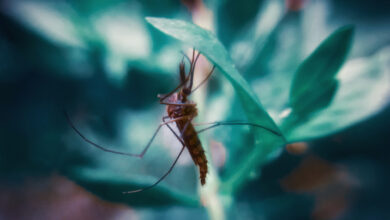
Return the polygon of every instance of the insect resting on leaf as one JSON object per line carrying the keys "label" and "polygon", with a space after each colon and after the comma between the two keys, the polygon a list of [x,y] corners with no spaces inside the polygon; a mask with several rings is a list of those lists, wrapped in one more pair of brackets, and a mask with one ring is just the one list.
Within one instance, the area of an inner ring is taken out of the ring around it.
{"label": "insect resting on leaf", "polygon": [[[206,184],[206,177],[208,170],[208,162],[206,158],[205,152],[199,139],[198,134],[209,129],[222,125],[247,125],[261,128],[280,136],[282,135],[277,132],[258,124],[247,122],[220,122],[202,123],[202,125],[211,125],[196,132],[192,121],[197,115],[196,103],[195,103],[187,98],[203,84],[207,81],[214,71],[215,65],[211,70],[203,81],[193,89],[194,73],[196,64],[200,55],[200,51],[196,56],[195,49],[193,49],[192,58],[191,60],[187,57],[190,62],[190,66],[188,74],[186,75],[184,58],[179,65],[180,83],[174,90],[164,95],[159,94],[157,96],[160,100],[160,104],[167,105],[167,115],[162,117],[163,122],[159,125],[146,146],[140,154],[127,153],[113,150],[97,144],[86,137],[75,127],[66,111],[65,110],[65,115],[72,129],[85,141],[95,147],[107,152],[128,156],[142,158],[145,154],[162,126],[166,125],[179,141],[183,145],[178,155],[166,173],[153,184],[149,186],[135,190],[124,192],[123,193],[128,194],[140,192],[152,188],[162,181],[172,170],[183,152],[185,148],[187,148],[196,166],[198,166],[201,185]],[[168,124],[175,122],[180,134],[179,134]]]}

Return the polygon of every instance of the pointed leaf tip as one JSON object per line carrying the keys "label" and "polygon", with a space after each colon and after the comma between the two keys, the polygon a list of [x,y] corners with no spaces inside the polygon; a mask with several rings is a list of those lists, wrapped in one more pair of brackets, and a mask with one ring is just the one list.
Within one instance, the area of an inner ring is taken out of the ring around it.
{"label": "pointed leaf tip", "polygon": [[334,95],[337,88],[337,84],[336,75],[345,61],[351,47],[354,28],[351,24],[340,28],[335,31],[320,44],[311,55],[304,60],[298,68],[293,79],[290,92],[290,105],[292,108],[299,121],[305,120],[309,118],[311,114],[327,107],[330,103]]}

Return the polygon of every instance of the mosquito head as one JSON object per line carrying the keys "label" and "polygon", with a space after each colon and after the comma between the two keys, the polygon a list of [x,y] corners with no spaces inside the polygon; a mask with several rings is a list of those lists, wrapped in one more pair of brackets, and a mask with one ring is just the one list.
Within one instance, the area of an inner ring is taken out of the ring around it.
{"label": "mosquito head", "polygon": [[186,97],[190,95],[191,93],[191,89],[187,87],[184,87],[181,91],[183,97]]}
{"label": "mosquito head", "polygon": [[187,101],[187,97],[190,95],[191,91],[189,88],[184,86],[184,87],[181,88],[178,94],[178,100],[179,100],[184,103]]}
{"label": "mosquito head", "polygon": [[185,87],[182,89],[182,93],[186,96],[189,96],[191,93],[191,89],[187,87]]}

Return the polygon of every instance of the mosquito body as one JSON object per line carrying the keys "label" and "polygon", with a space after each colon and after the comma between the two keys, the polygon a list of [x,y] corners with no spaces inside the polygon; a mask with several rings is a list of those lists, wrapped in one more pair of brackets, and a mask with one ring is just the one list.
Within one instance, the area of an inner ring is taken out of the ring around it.
{"label": "mosquito body", "polygon": [[[196,63],[199,57],[200,53],[195,57],[195,50],[193,50],[192,60],[190,62],[189,74],[185,74],[185,64],[183,59],[179,66],[180,81],[181,80],[180,84],[176,89],[164,96],[158,95],[160,99],[160,104],[164,104],[167,105],[167,114],[171,121],[175,121],[177,127],[180,132],[180,137],[183,147],[187,148],[194,162],[199,168],[200,181],[203,186],[206,182],[206,176],[208,171],[207,162],[204,150],[199,139],[197,132],[192,124],[192,120],[197,116],[198,112],[196,107],[196,103],[188,99],[188,96],[206,81],[214,71],[214,66],[205,79],[193,90],[193,80]],[[167,124],[168,127],[173,131],[171,127]],[[177,92],[175,91],[181,89]]]}
{"label": "mosquito body", "polygon": [[[195,67],[200,54],[199,52],[195,57],[195,50],[193,50],[192,58],[191,60],[187,57],[190,63],[188,74],[186,74],[184,60],[182,60],[179,66],[180,84],[168,94],[156,96],[160,99],[160,104],[166,105],[166,109],[167,115],[162,118],[162,122],[158,127],[146,146],[140,154],[127,153],[113,150],[99,145],[87,138],[75,127],[67,113],[65,112],[66,117],[70,125],[80,137],[90,144],[104,151],[122,155],[142,158],[147,151],[162,126],[167,126],[182,145],[181,150],[176,158],[166,173],[153,184],[149,186],[140,189],[124,192],[123,193],[127,194],[140,192],[152,188],[162,181],[172,170],[183,152],[185,148],[187,148],[196,166],[198,166],[201,185],[206,184],[206,177],[208,170],[208,162],[206,158],[204,150],[198,136],[199,133],[221,125],[248,125],[264,129],[279,136],[280,134],[268,128],[257,124],[244,122],[221,122],[203,123],[211,126],[204,128],[199,131],[195,130],[192,120],[197,116],[198,112],[196,107],[196,103],[188,99],[190,95],[204,83],[206,82],[213,72],[216,66],[214,66],[203,81],[193,89],[193,84]],[[179,134],[171,127],[171,123],[175,123],[180,133]]]}
{"label": "mosquito body", "polygon": [[201,183],[203,186],[206,182],[206,175],[208,170],[207,165],[207,161],[204,150],[202,146],[197,133],[191,121],[195,117],[197,116],[197,111],[196,104],[186,99],[186,95],[181,91],[179,93],[175,93],[168,98],[168,102],[173,103],[178,103],[189,104],[187,105],[175,105],[171,104],[167,105],[167,111],[168,115],[171,119],[184,118],[181,120],[176,121],[177,127],[181,133],[181,137],[193,160],[196,165],[199,166],[199,170]]}

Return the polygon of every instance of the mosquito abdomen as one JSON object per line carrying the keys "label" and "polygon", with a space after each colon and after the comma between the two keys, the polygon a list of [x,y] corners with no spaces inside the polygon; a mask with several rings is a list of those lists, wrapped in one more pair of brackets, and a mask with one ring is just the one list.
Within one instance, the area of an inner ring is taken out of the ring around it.
{"label": "mosquito abdomen", "polygon": [[[191,123],[187,126],[185,133],[183,135],[183,139],[190,154],[194,162],[198,167],[199,165],[199,170],[201,183],[203,186],[206,182],[206,176],[208,171],[207,162],[208,162],[206,158],[205,153],[198,136],[196,131]],[[177,123],[180,130],[184,129],[184,127],[186,123],[186,121],[181,121]]]}

